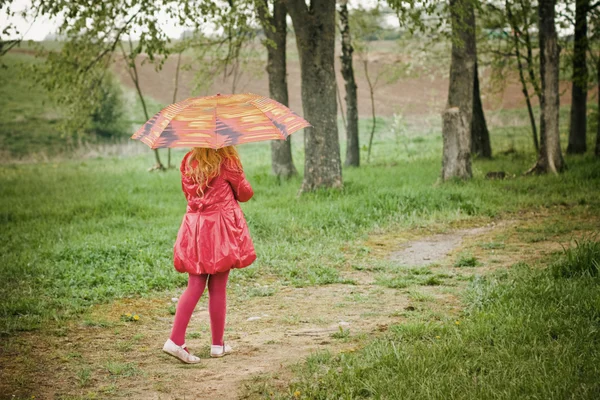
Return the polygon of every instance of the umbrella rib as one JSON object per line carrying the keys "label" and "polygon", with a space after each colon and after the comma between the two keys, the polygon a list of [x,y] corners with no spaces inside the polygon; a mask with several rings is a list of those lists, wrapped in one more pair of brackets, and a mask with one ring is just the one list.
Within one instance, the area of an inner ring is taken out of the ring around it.
{"label": "umbrella rib", "polygon": [[[174,114],[172,118],[168,119],[169,123],[168,121],[167,127],[175,117],[188,108],[195,104],[194,100],[196,99],[192,97],[191,97],[181,102],[184,102],[190,100],[191,100],[190,103],[186,105],[175,113]],[[164,129],[163,129],[154,140],[151,141],[152,145],[151,144],[151,149],[156,149],[154,146],[164,131]],[[161,114],[166,109],[172,105],[178,104],[177,102],[166,107],[158,113]]]}
{"label": "umbrella rib", "polygon": [[213,113],[214,128],[215,136],[215,140],[214,147],[216,150],[217,146],[217,141],[218,137],[217,128],[217,113],[218,97],[215,97],[215,105]]}
{"label": "umbrella rib", "polygon": [[[253,99],[247,103],[251,105],[254,107],[262,113],[265,117],[269,119],[277,131],[279,131],[284,140],[287,139],[287,138],[275,124],[275,121],[271,118],[261,109],[256,105],[252,102],[256,99]],[[289,111],[289,109],[287,106],[286,109],[287,107]]]}

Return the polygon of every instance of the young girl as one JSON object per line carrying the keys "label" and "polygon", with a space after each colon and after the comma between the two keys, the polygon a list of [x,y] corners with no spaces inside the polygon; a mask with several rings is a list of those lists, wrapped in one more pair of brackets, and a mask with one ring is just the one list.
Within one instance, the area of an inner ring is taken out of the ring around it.
{"label": "young girl", "polygon": [[185,343],[185,333],[192,314],[207,284],[209,293],[209,309],[212,340],[211,357],[221,357],[231,352],[231,347],[224,344],[223,338],[226,312],[226,286],[230,268],[245,268],[254,261],[256,256],[245,219],[238,202],[247,202],[253,195],[253,191],[249,183],[245,178],[239,157],[234,147],[230,146],[216,150],[205,148],[195,148],[186,154],[181,164],[182,187],[188,203],[187,210],[180,228],[174,248],[174,264],[177,271],[189,274],[188,286],[180,298],[178,303],[171,335],[163,347],[164,351],[186,363],[197,363],[201,360],[188,352]]}

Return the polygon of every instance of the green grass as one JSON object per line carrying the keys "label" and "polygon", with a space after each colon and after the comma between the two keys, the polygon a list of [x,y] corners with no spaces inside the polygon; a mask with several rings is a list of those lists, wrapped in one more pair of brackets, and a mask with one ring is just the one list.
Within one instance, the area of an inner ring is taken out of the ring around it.
{"label": "green grass", "polygon": [[454,265],[456,267],[476,267],[480,265],[480,263],[477,259],[477,258],[470,254],[461,254],[457,260]]}
{"label": "green grass", "polygon": [[[379,118],[370,165],[365,163],[366,150],[362,148],[363,167],[344,170],[344,189],[297,195],[302,177],[282,182],[271,175],[269,163],[270,151],[268,143],[247,145],[240,148],[246,171],[255,191],[255,198],[243,206],[259,257],[252,267],[231,274],[239,293],[250,297],[271,296],[279,285],[304,286],[354,282],[344,276],[344,271],[351,268],[384,274],[390,271],[371,262],[368,248],[352,244],[374,231],[404,229],[476,218],[485,219],[526,209],[570,206],[574,213],[599,211],[600,167],[592,157],[567,157],[568,171],[558,176],[520,177],[535,159],[522,125],[527,123],[525,110],[495,113],[503,122],[502,127],[492,129],[492,145],[497,155],[494,160],[475,160],[473,181],[439,184],[441,137],[438,116],[411,123],[399,117]],[[185,284],[185,277],[172,268],[172,247],[185,207],[177,169],[158,174],[145,172],[154,162],[150,151],[126,158],[98,157],[93,159],[27,164],[5,164],[0,167],[0,227],[3,238],[0,259],[0,334],[39,328],[45,321],[70,319],[94,305],[127,296],[150,296]],[[39,151],[62,152],[66,142],[54,128],[60,115],[48,102],[41,89],[31,85],[31,78],[19,73],[18,64],[36,62],[30,55],[10,53],[2,60],[10,67],[0,75],[0,85],[7,94],[0,99],[0,143],[5,151],[17,158]],[[390,283],[396,287],[413,284],[441,284],[446,278],[413,271],[408,277],[396,275]],[[130,123],[143,123],[139,104],[127,92]],[[293,135],[294,160],[299,170],[303,164],[302,133]],[[485,172],[503,170],[513,177],[502,181],[484,180]],[[361,120],[361,143],[367,143],[369,120]],[[265,276],[275,281],[273,288],[262,288]],[[174,164],[178,163],[184,152],[174,151]],[[151,112],[162,106],[149,99]],[[516,152],[501,154],[504,149],[514,147]],[[557,233],[544,230],[539,236]]]}
{"label": "green grass", "polygon": [[576,242],[577,248],[569,248],[565,249],[563,258],[558,261],[551,266],[552,271],[556,277],[597,277],[600,271],[600,243],[592,240],[585,240],[581,242]]}
{"label": "green grass", "polygon": [[[510,272],[505,271],[473,282],[466,294],[467,310],[460,319],[446,319],[440,322],[426,320],[419,314],[405,323],[391,327],[388,333],[373,341],[357,352],[340,354],[316,353],[299,366],[289,389],[275,394],[275,398],[288,398],[295,393],[306,399],[344,399],[365,398],[388,399],[504,399],[531,398],[556,399],[597,399],[600,394],[600,343],[599,339],[600,317],[600,281],[597,276],[576,274],[569,278],[558,276],[552,270],[520,264],[514,266]],[[600,262],[599,243],[585,241],[576,248],[569,250],[556,261],[562,270],[579,271],[583,263]]]}
{"label": "green grass", "polygon": [[3,57],[2,61],[5,65],[0,76],[0,89],[3,94],[0,98],[0,143],[4,156],[19,157],[32,153],[44,151],[58,143],[65,144],[65,139],[61,137],[58,123],[62,116],[58,107],[52,105],[46,91],[36,83],[33,77],[28,73],[30,64],[40,62],[31,55],[15,53],[9,53]]}
{"label": "green grass", "polygon": [[[126,158],[100,157],[83,161],[11,165],[0,166],[0,221],[3,237],[0,259],[0,331],[4,333],[38,328],[45,320],[70,318],[91,306],[124,296],[149,295],[185,284],[185,277],[175,272],[172,266],[172,247],[185,207],[178,172],[148,173],[145,169],[154,163],[152,153]],[[501,181],[484,180],[486,170],[525,171],[532,161],[529,157],[498,156],[492,161],[475,160],[475,178],[468,182],[438,183],[441,141],[438,134],[425,132],[425,140],[413,142],[419,157],[387,152],[385,142],[375,144],[372,163],[357,169],[344,169],[344,189],[297,195],[301,177],[282,182],[271,175],[268,162],[270,151],[268,143],[252,144],[240,148],[246,171],[256,193],[254,199],[243,205],[259,258],[253,266],[232,274],[232,282],[249,288],[264,283],[265,275],[274,278],[279,285],[304,286],[354,282],[344,277],[343,269],[368,265],[369,252],[360,246],[341,250],[374,230],[407,228],[477,218],[492,218],[507,212],[568,205],[574,212],[597,212],[600,208],[600,175],[597,161],[590,157],[567,157],[569,169],[559,176],[517,177]],[[299,167],[303,162],[301,148],[302,134],[294,137],[295,161]],[[174,151],[175,164],[181,159],[183,151]],[[269,294],[249,291],[252,296]],[[403,287],[400,279],[395,286]]]}

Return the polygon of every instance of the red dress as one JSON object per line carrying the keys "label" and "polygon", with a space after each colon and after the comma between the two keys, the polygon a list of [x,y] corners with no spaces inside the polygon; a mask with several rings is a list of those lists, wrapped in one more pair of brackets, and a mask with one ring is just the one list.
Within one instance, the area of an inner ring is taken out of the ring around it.
{"label": "red dress", "polygon": [[253,191],[243,172],[232,169],[227,161],[222,164],[220,174],[211,180],[207,186],[203,187],[204,193],[198,191],[198,184],[185,174],[191,152],[184,157],[181,166],[182,188],[188,202],[187,210],[178,233],[174,249],[174,265],[177,271],[193,274],[211,274],[227,271],[233,268],[243,268],[248,266],[257,258],[243,213],[238,203],[248,201],[253,195]]}

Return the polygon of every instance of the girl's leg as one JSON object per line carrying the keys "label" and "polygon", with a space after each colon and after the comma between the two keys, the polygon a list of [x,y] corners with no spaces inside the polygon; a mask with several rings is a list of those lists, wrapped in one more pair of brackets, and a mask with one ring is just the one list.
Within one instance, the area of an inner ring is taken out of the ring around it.
{"label": "girl's leg", "polygon": [[180,346],[185,343],[185,338],[186,330],[194,310],[198,302],[202,295],[205,288],[208,275],[195,275],[189,274],[188,285],[178,302],[172,330],[170,338],[176,345]]}
{"label": "girl's leg", "polygon": [[212,344],[223,346],[223,339],[226,315],[226,287],[228,279],[229,271],[224,272],[211,275],[208,280],[209,300],[209,309],[211,325]]}

